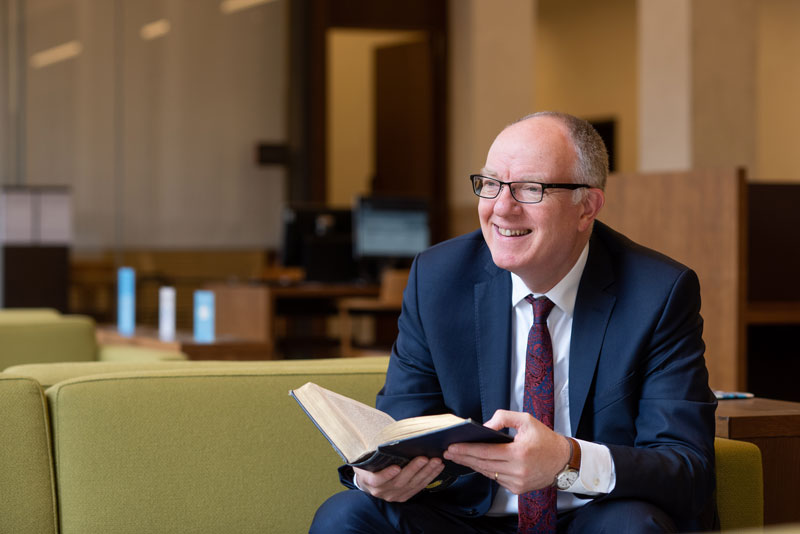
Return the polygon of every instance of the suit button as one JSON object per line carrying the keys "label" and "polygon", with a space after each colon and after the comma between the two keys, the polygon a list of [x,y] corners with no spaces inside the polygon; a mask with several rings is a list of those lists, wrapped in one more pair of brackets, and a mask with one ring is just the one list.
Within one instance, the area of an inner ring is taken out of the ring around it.
{"label": "suit button", "polygon": [[475,516],[478,513],[476,509],[471,509],[467,511],[467,515],[471,516]]}

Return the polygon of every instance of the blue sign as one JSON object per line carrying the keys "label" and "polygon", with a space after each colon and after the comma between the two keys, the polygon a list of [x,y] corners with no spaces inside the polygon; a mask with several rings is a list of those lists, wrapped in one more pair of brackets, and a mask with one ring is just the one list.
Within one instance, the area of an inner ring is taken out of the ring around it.
{"label": "blue sign", "polygon": [[130,337],[134,335],[135,329],[135,272],[133,268],[127,267],[121,267],[118,271],[118,304],[117,308],[118,330],[121,335]]}
{"label": "blue sign", "polygon": [[212,343],[215,339],[215,330],[214,326],[215,318],[215,313],[214,292],[207,290],[198,290],[194,292],[194,338],[196,342],[203,343]]}

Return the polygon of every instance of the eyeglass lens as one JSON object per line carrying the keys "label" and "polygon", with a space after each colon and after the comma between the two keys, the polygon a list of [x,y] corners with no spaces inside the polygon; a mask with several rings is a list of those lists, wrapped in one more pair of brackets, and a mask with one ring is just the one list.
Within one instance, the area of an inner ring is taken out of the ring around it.
{"label": "eyeglass lens", "polygon": [[[510,184],[512,196],[517,200],[521,202],[535,203],[541,201],[542,197],[543,189],[539,183],[531,183],[519,182]],[[484,177],[475,176],[472,178],[474,191],[478,196],[485,198],[494,198],[498,196],[501,190],[503,184],[496,180]]]}

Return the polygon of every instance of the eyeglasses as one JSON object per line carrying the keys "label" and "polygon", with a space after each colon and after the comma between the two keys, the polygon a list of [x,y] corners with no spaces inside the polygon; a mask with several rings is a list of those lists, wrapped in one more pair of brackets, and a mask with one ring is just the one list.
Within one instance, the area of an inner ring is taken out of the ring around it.
{"label": "eyeglasses", "polygon": [[590,186],[586,184],[566,183],[544,183],[529,181],[506,182],[476,174],[470,175],[470,177],[475,195],[482,198],[491,199],[498,197],[502,190],[503,186],[509,186],[512,196],[517,202],[531,204],[538,203],[542,201],[545,189],[562,189],[575,190],[581,188],[589,188]]}

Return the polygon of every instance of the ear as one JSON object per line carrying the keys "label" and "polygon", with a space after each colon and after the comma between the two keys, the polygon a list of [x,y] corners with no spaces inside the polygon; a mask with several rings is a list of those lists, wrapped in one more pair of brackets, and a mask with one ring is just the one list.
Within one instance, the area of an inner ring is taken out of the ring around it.
{"label": "ear", "polygon": [[581,203],[582,210],[579,221],[579,230],[584,231],[591,228],[592,224],[605,203],[605,199],[604,192],[598,188],[588,188]]}

